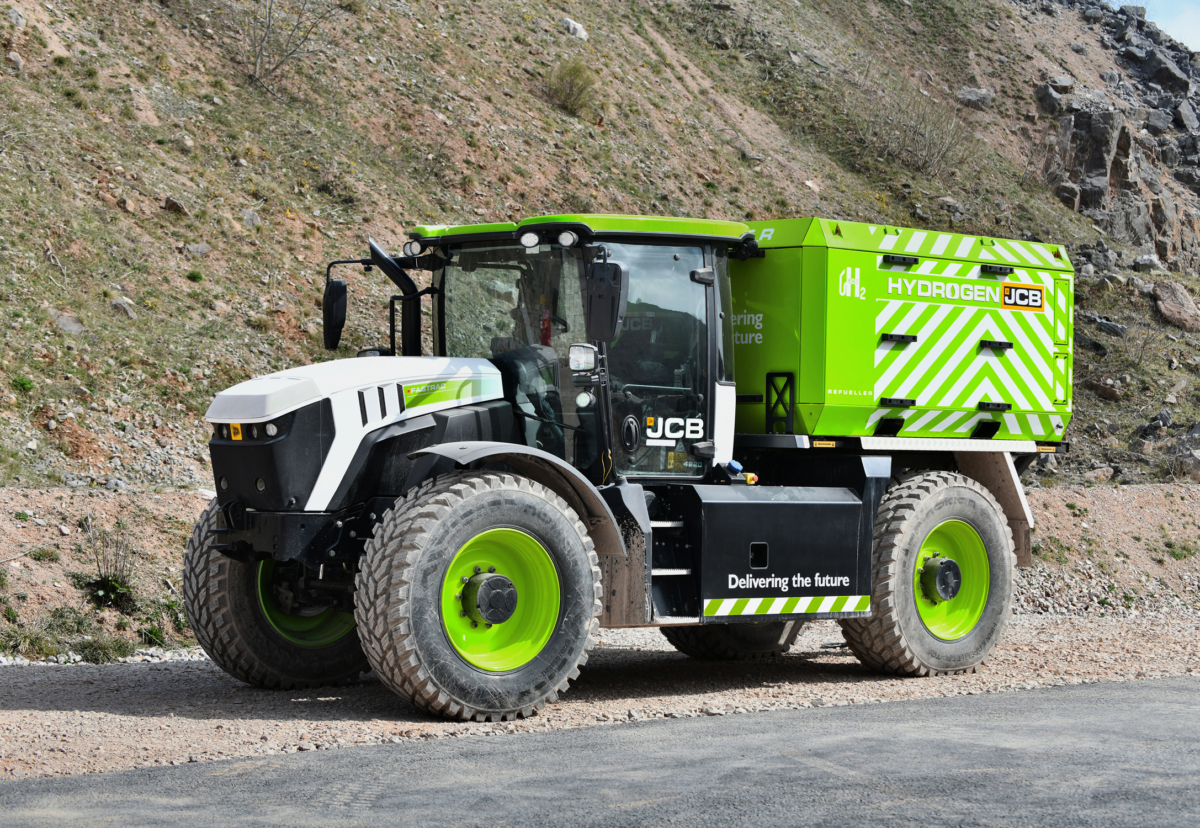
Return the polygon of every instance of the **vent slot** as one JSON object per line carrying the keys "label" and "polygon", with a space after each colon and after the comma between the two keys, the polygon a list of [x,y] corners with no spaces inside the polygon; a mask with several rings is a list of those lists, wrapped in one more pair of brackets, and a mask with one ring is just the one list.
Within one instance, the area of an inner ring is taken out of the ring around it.
{"label": "vent slot", "polygon": [[908,266],[919,264],[919,258],[911,256],[892,254],[885,254],[883,258],[884,263]]}
{"label": "vent slot", "polygon": [[981,401],[976,408],[981,411],[987,411],[1006,412],[1012,409],[1012,404],[1003,402],[997,402]]}
{"label": "vent slot", "polygon": [[360,407],[361,421],[363,426],[368,425],[368,417],[365,399],[365,392],[360,390],[358,393],[358,398]]}
{"label": "vent slot", "polygon": [[900,342],[902,343],[917,342],[919,336],[915,335],[892,333],[883,333],[881,339],[885,342]]}
{"label": "vent slot", "polygon": [[979,344],[980,349],[1006,350],[1010,350],[1014,347],[1013,343],[1005,341],[982,339]]}
{"label": "vent slot", "polygon": [[736,403],[741,404],[758,404],[764,402],[764,395],[760,394],[747,394],[743,395],[736,395]]}
{"label": "vent slot", "polygon": [[1014,268],[1007,266],[987,264],[981,265],[981,272],[987,274],[1008,275],[1014,273]]}
{"label": "vent slot", "polygon": [[381,386],[377,388],[378,394],[381,418],[386,419],[387,415],[387,407],[384,388]]}
{"label": "vent slot", "polygon": [[396,388],[398,397],[398,413],[403,413],[406,409],[403,386],[400,384],[396,384]]}
{"label": "vent slot", "polygon": [[916,405],[916,400],[908,398],[887,398],[885,397],[880,399],[880,406],[890,408],[908,408]]}

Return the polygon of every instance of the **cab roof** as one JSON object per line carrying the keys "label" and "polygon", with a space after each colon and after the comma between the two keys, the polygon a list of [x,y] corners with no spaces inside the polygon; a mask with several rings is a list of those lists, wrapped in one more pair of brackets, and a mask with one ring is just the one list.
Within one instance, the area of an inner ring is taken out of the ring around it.
{"label": "cab roof", "polygon": [[652,236],[675,239],[714,240],[737,242],[752,231],[745,223],[719,220],[610,214],[562,214],[530,217],[518,223],[506,222],[472,225],[420,225],[408,233],[411,238],[424,241],[435,239],[458,242],[486,238],[517,238],[523,231],[574,231],[582,238],[626,236]]}

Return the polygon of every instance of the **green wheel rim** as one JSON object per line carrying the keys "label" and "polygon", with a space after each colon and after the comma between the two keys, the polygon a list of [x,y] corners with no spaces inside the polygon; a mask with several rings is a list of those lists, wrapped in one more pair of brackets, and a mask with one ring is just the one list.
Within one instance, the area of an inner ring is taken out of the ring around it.
{"label": "green wheel rim", "polygon": [[355,622],[353,613],[346,613],[332,607],[312,615],[301,615],[284,612],[276,603],[272,586],[276,561],[269,560],[259,563],[257,582],[260,606],[266,619],[274,631],[289,642],[305,647],[316,648],[327,646],[354,632]]}
{"label": "green wheel rim", "polygon": [[[927,536],[918,554],[913,573],[913,588],[918,613],[927,630],[936,638],[947,641],[959,640],[967,635],[976,627],[983,615],[989,594],[990,569],[986,548],[978,532],[968,523],[958,520],[949,520],[940,524]],[[921,583],[922,568],[935,554],[953,561],[959,566],[962,580],[958,593],[952,599],[935,602],[926,595]]]}
{"label": "green wheel rim", "polygon": [[[557,570],[551,557],[541,543],[525,532],[508,528],[488,530],[471,539],[458,551],[447,570],[443,583],[441,604],[443,623],[449,641],[461,658],[473,667],[490,672],[506,672],[520,668],[535,659],[549,640],[558,622],[561,600],[561,588]],[[508,620],[488,627],[485,623],[473,626],[472,618],[463,615],[464,607],[461,597],[465,579],[476,575],[476,568],[485,573],[494,567],[496,573],[508,577],[517,592],[517,607]]]}

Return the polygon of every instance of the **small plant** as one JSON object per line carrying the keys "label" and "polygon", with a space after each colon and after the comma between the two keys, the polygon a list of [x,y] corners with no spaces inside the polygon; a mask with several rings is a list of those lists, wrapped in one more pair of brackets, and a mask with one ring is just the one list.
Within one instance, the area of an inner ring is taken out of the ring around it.
{"label": "small plant", "polygon": [[60,559],[60,555],[58,551],[52,549],[40,548],[28,553],[28,557],[35,562],[44,563],[57,563]]}
{"label": "small plant", "polygon": [[0,650],[13,654],[33,659],[44,658],[58,653],[58,644],[48,636],[40,625],[31,625],[7,628],[0,632]]}
{"label": "small plant", "polygon": [[8,577],[6,572],[0,569],[0,589],[6,588],[8,584]]}
{"label": "small plant", "polygon": [[15,513],[15,519],[22,521],[26,521],[30,519],[29,514],[23,511],[19,511]]}
{"label": "small plant", "polygon": [[75,651],[88,663],[102,664],[115,662],[120,658],[134,655],[136,648],[134,642],[102,633],[83,639],[74,646]]}
{"label": "small plant", "polygon": [[551,101],[570,114],[578,117],[594,105],[596,100],[597,75],[582,57],[576,57],[566,62],[558,64],[548,76],[546,88],[547,94]]}
{"label": "small plant", "polygon": [[142,642],[150,646],[167,647],[167,635],[161,626],[157,625],[140,628],[138,632]]}
{"label": "small plant", "polygon": [[74,575],[78,585],[95,605],[103,607],[112,607],[123,613],[131,612],[137,607],[132,584],[134,565],[134,550],[124,531],[120,528],[114,533],[96,526],[94,519],[89,516],[84,530],[89,552],[96,566],[96,577],[79,584],[80,576]]}
{"label": "small plant", "polygon": [[197,283],[202,281],[203,277],[202,273],[198,270],[191,270],[186,274],[186,278],[193,283]]}
{"label": "small plant", "polygon": [[15,609],[11,606],[5,606],[3,612],[3,616],[5,620],[12,624],[16,624],[18,620],[18,615]]}
{"label": "small plant", "polygon": [[12,379],[11,384],[14,389],[23,393],[29,393],[33,388],[34,384],[32,379],[27,376],[21,375]]}
{"label": "small plant", "polygon": [[69,57],[65,55],[57,55],[51,60],[55,66],[62,67],[67,65],[71,62]]}

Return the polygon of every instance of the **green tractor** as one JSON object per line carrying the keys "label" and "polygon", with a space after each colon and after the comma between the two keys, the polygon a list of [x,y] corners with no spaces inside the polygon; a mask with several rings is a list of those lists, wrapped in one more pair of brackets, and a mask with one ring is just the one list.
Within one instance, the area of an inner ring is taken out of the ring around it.
{"label": "green tractor", "polygon": [[[284,370],[220,392],[207,412],[217,496],[198,520],[185,557],[185,607],[198,639],[216,663],[256,687],[296,688],[349,681],[368,669],[419,708],[452,718],[496,721],[530,715],[568,689],[604,627],[657,626],[676,649],[700,659],[765,659],[786,652],[807,619],[838,619],[852,652],[873,670],[912,676],[973,671],[1000,640],[1011,608],[1013,566],[1029,563],[1031,518],[1018,475],[1039,453],[1060,452],[1070,415],[1072,269],[1061,246],[812,218],[752,223],[608,215],[560,215],[489,225],[418,227],[397,257],[371,242],[369,258],[331,263],[324,296],[324,343],[336,350],[345,321],[347,283],[331,277],[334,264],[380,271],[394,283],[389,341],[350,358]],[[422,355],[421,296],[431,300],[433,355]],[[409,272],[431,271],[431,287],[419,291]]]}

